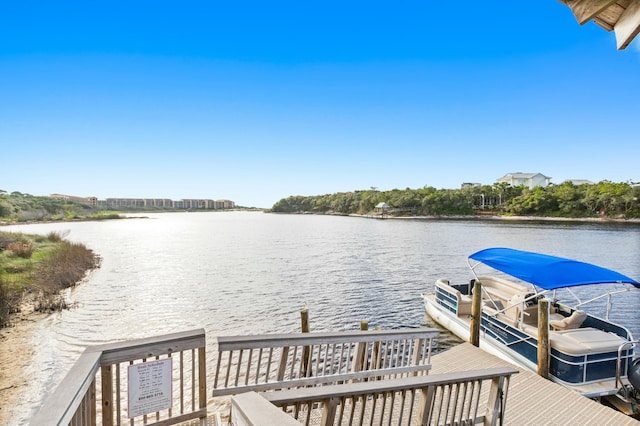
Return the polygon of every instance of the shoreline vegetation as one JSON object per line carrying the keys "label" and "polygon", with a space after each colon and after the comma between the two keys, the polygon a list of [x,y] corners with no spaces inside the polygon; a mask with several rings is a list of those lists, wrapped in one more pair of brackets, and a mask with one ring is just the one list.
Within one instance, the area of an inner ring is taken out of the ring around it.
{"label": "shoreline vegetation", "polygon": [[71,307],[61,291],[79,285],[90,271],[100,266],[101,258],[83,244],[66,241],[61,234],[53,232],[46,235],[32,235],[20,233],[0,232],[0,328],[10,326],[12,316],[26,309],[41,313],[50,313]]}
{"label": "shoreline vegetation", "polygon": [[398,217],[412,217],[454,219],[498,218],[525,217],[529,220],[615,220],[640,219],[640,182],[615,183],[606,180],[595,184],[577,184],[568,181],[561,184],[530,188],[523,186],[512,186],[505,183],[497,183],[493,185],[472,185],[457,189],[438,189],[427,186],[417,189],[395,189],[387,191],[374,189],[310,196],[291,196],[277,201],[270,211],[274,213],[298,213],[346,215]]}
{"label": "shoreline vegetation", "polygon": [[69,242],[61,235],[53,232],[46,235],[29,235],[20,233],[0,232],[0,366],[0,399],[4,402],[0,408],[0,424],[9,424],[12,413],[21,393],[29,386],[29,378],[24,371],[30,364],[36,351],[32,336],[36,327],[50,314],[71,307],[66,297],[65,289],[71,288],[82,283],[90,272],[100,266],[101,258],[82,244]]}

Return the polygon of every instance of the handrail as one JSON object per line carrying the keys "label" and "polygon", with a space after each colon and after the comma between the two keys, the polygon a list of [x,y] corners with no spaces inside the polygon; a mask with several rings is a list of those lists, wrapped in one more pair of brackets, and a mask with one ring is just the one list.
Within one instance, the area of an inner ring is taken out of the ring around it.
{"label": "handrail", "polygon": [[[127,422],[128,371],[131,365],[171,359],[171,391],[174,396],[172,406],[143,416],[142,423],[169,425],[198,418],[203,419],[207,416],[205,332],[204,328],[154,337],[94,346],[85,350],[54,392],[30,422],[34,425],[102,424],[109,425]],[[268,380],[266,388],[271,388],[274,381],[281,381],[280,385],[308,385],[372,379],[383,376],[399,377],[426,374],[430,368],[429,362],[439,331],[429,328],[383,331],[352,331],[332,333],[305,333],[252,336],[218,337],[218,348],[229,355],[229,364],[224,367],[228,371],[232,364],[239,371],[243,354],[251,369],[252,379],[269,375],[267,364],[272,365],[271,353],[277,370],[277,379]],[[238,387],[238,379],[227,388],[242,389],[249,377],[248,372]],[[302,358],[308,363],[304,370],[293,370],[303,365]],[[302,356],[302,348],[310,347],[308,355]],[[258,357],[263,353],[270,354],[268,359]],[[344,354],[335,349],[344,347]],[[226,389],[218,389],[222,395]]]}
{"label": "handrail", "polygon": [[[317,343],[327,344],[340,343],[347,341],[354,342],[373,342],[383,340],[386,338],[402,339],[411,339],[429,337],[437,337],[439,333],[436,328],[415,328],[415,329],[359,331],[327,332],[297,333],[256,335],[238,336],[220,336],[216,338],[218,342],[219,350],[222,351],[255,348],[279,347],[292,342],[298,345],[311,345]],[[426,332],[429,336],[424,336]]]}
{"label": "handrail", "polygon": [[217,397],[241,392],[270,390],[332,383],[349,380],[362,380],[392,376],[427,374],[430,367],[430,359],[439,330],[431,328],[415,329],[301,333],[218,337],[218,358],[214,377],[212,396]]}
{"label": "handrail", "polygon": [[[504,414],[506,395],[511,375],[519,372],[511,367],[499,367],[487,369],[368,382],[348,383],[267,393],[261,394],[265,399],[284,410],[291,411],[294,417],[307,425],[313,423],[312,418],[322,417],[321,426],[328,426],[341,423],[348,416],[350,424],[358,425],[387,422],[392,425],[392,419],[399,424],[430,424],[435,418],[435,424],[475,424],[479,422],[489,425],[496,425]],[[481,392],[484,381],[491,381],[491,387],[488,394]],[[477,413],[484,406],[480,401],[482,395],[486,395],[485,413]],[[321,415],[311,415],[321,409]]]}
{"label": "handrail", "polygon": [[85,350],[71,370],[64,378],[54,393],[46,402],[32,420],[31,424],[35,426],[48,424],[65,425],[69,424],[76,413],[77,408],[81,405],[83,398],[89,393],[91,388],[95,388],[95,376],[100,368],[100,353]]}
{"label": "handrail", "polygon": [[[102,405],[102,425],[110,425],[113,421],[113,408],[120,408],[120,396],[121,387],[119,371],[116,372],[116,384],[112,383],[112,368],[118,369],[121,363],[131,364],[135,361],[150,359],[156,360],[161,356],[170,357],[175,354],[180,354],[180,360],[186,350],[198,351],[197,380],[196,371],[192,371],[192,381],[198,381],[198,410],[192,405],[192,410],[186,413],[181,409],[179,415],[173,415],[170,410],[167,418],[162,421],[163,424],[172,424],[192,418],[204,418],[206,414],[206,392],[205,333],[204,329],[193,330],[131,341],[119,342],[91,347],[85,350],[54,392],[30,423],[37,426],[48,425],[96,424],[97,408]],[[101,388],[95,386],[98,378],[102,383]],[[195,351],[190,355],[195,366]],[[116,416],[119,422],[121,412],[117,411]],[[184,366],[180,364],[181,376]],[[97,374],[102,369],[102,378]]]}
{"label": "handrail", "polygon": [[262,393],[263,397],[275,405],[283,405],[293,403],[302,400],[319,398],[318,396],[328,397],[359,396],[371,393],[377,393],[408,390],[429,386],[452,385],[464,383],[473,380],[484,380],[518,374],[518,370],[511,367],[496,367],[492,368],[437,374],[426,376],[408,377],[400,379],[393,379],[377,381],[340,384],[318,387],[285,390],[277,392]]}
{"label": "handrail", "polygon": [[[617,388],[622,385],[621,374],[621,361],[623,348],[630,345],[634,345],[640,342],[640,340],[635,340],[627,342],[620,345],[618,349],[617,357],[616,370],[615,387]],[[628,391],[625,385],[621,388],[624,389],[624,397],[628,400]],[[628,360],[627,362],[627,369],[628,367]],[[627,358],[629,357],[627,354]]]}

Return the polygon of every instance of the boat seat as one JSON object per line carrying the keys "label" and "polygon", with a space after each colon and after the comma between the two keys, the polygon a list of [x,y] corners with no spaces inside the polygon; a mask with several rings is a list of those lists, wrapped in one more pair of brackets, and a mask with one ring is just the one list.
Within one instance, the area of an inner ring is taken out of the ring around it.
{"label": "boat seat", "polygon": [[457,313],[460,317],[460,315],[471,315],[472,311],[472,298],[466,295],[461,294],[461,292],[456,290],[455,294],[457,299]]}
{"label": "boat seat", "polygon": [[565,318],[561,320],[550,320],[549,323],[550,327],[555,330],[563,330],[576,329],[580,327],[588,315],[584,311],[575,310],[570,316]]}

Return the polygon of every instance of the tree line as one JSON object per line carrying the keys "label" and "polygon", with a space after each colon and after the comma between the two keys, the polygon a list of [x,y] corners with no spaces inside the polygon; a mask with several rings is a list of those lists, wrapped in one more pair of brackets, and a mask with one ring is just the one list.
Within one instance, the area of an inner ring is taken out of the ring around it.
{"label": "tree line", "polygon": [[640,218],[640,185],[634,182],[616,183],[609,181],[602,181],[598,183],[576,185],[569,181],[560,184],[530,189],[524,186],[512,186],[503,182],[492,185],[475,186],[458,189],[439,189],[429,186],[417,189],[412,189],[381,191],[373,189],[313,196],[291,196],[280,200],[273,205],[271,211],[281,213],[310,213],[359,214],[363,215],[379,213],[375,206],[383,202],[389,206],[387,213],[400,216],[463,215],[492,214],[550,217],[583,218],[592,217]]}

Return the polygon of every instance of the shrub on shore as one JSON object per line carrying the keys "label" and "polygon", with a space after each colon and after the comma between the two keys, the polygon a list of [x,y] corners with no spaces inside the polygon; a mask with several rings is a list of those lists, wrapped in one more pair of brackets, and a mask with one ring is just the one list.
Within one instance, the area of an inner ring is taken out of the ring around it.
{"label": "shrub on shore", "polygon": [[61,241],[44,262],[40,263],[35,273],[35,287],[39,292],[39,297],[35,298],[35,311],[54,311],[70,307],[59,291],[76,285],[83,279],[87,272],[99,266],[99,258],[82,244],[65,241]]}
{"label": "shrub on shore", "polygon": [[51,233],[46,236],[31,236],[20,234],[0,233],[0,240],[6,244],[0,244],[0,327],[8,325],[12,313],[18,312],[24,297],[28,295],[33,303],[34,310],[42,312],[56,311],[70,307],[61,290],[78,284],[89,271],[100,266],[100,258],[84,245],[67,241],[60,234]]}

